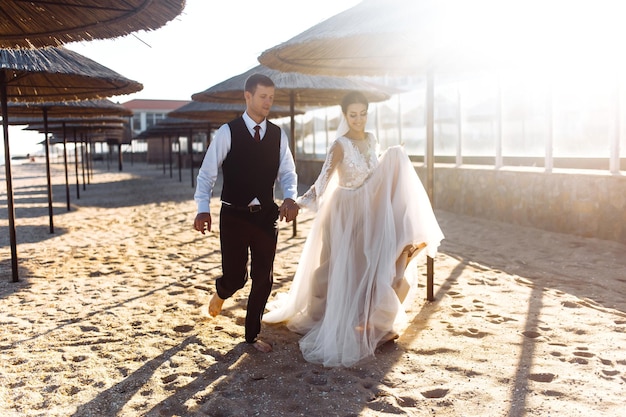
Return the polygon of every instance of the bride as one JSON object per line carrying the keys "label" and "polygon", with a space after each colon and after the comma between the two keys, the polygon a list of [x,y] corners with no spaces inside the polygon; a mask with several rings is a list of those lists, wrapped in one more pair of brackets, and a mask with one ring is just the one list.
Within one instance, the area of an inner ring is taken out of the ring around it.
{"label": "bride", "polygon": [[377,346],[396,337],[408,322],[402,304],[408,300],[407,296],[417,285],[417,265],[413,261],[417,252],[424,248],[429,256],[434,257],[443,235],[434,214],[427,195],[407,155],[401,146],[393,146],[378,157],[376,137],[365,131],[369,103],[363,94],[352,91],[341,103],[343,118],[337,133],[338,137],[331,145],[319,176],[311,188],[297,200],[298,205],[318,212],[304,246],[300,261],[288,294],[281,294],[269,303],[263,322],[270,323],[286,322],[288,329],[303,335],[299,343],[304,359],[327,366],[350,366],[374,353]]}

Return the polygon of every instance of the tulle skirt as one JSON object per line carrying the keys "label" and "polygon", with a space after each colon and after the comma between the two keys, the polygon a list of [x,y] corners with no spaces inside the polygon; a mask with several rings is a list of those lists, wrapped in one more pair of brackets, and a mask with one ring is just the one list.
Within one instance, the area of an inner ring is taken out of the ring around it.
{"label": "tulle skirt", "polygon": [[304,335],[299,343],[304,357],[307,361],[328,366],[351,366],[365,357],[372,356],[379,343],[401,332],[408,321],[403,306],[416,286],[417,270],[414,253],[406,250],[424,244],[428,255],[434,257],[443,235],[422,184],[403,148],[399,146],[388,149],[381,158],[377,167],[363,185],[357,189],[335,188],[326,190],[332,194],[325,195],[304,246],[298,267],[289,291],[268,303],[268,311],[262,319],[267,323],[285,322],[290,330]]}

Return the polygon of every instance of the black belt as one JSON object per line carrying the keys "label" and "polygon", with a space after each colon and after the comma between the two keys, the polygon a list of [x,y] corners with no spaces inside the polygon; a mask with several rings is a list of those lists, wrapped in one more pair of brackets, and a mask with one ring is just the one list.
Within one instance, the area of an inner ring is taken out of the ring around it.
{"label": "black belt", "polygon": [[222,207],[224,207],[232,210],[244,212],[255,213],[259,212],[263,209],[261,205],[240,206],[236,206],[223,202],[222,202]]}

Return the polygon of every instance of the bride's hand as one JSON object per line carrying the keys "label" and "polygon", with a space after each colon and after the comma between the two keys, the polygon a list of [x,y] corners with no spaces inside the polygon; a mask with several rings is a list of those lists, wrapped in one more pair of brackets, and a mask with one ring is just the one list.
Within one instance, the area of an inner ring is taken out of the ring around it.
{"label": "bride's hand", "polygon": [[293,199],[287,198],[283,202],[279,209],[280,215],[280,220],[285,219],[286,222],[290,222],[294,220],[298,214],[300,209],[297,203]]}

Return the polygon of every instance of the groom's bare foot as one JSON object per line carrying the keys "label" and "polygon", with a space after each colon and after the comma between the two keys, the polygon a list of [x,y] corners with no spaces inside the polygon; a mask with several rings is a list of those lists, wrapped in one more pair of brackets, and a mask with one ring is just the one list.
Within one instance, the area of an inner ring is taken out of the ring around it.
{"label": "groom's bare foot", "polygon": [[218,315],[221,312],[223,303],[224,303],[224,299],[222,299],[218,296],[217,292],[215,293],[214,293],[209,303],[209,306],[208,310],[210,315],[214,317]]}
{"label": "groom's bare foot", "polygon": [[266,353],[270,353],[273,349],[271,345],[261,340],[257,339],[253,344],[254,347],[261,352]]}

